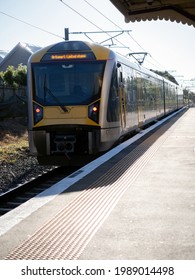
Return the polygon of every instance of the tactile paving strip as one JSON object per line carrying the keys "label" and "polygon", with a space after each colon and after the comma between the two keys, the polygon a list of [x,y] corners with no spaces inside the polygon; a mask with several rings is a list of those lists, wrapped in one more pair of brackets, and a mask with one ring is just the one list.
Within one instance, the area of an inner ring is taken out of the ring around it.
{"label": "tactile paving strip", "polygon": [[147,139],[131,152],[122,159],[100,178],[83,191],[57,214],[54,218],[44,225],[30,237],[21,244],[12,252],[5,259],[38,259],[77,259],[91,239],[108,216],[120,198],[133,182],[147,163],[153,156],[171,133],[172,129],[167,130],[167,126],[171,126],[169,122]]}

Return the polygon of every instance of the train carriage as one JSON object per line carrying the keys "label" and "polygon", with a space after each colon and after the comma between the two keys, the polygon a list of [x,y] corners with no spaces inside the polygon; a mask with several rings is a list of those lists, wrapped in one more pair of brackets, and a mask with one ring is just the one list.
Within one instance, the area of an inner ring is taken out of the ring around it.
{"label": "train carriage", "polygon": [[29,118],[29,141],[31,154],[36,155],[40,164],[55,165],[80,165],[89,161],[101,153],[106,151],[126,135],[135,130],[175,110],[182,105],[182,95],[178,86],[148,70],[136,64],[131,63],[127,58],[120,56],[108,48],[96,44],[79,41],[65,41],[45,48],[32,55],[28,64],[28,96]]}

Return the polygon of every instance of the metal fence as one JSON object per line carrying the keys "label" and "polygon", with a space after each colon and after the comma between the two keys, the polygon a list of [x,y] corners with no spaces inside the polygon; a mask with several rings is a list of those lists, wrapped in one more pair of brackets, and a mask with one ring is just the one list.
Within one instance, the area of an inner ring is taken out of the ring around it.
{"label": "metal fence", "polygon": [[10,87],[0,86],[0,119],[12,118],[21,117],[27,117],[27,91],[26,87],[21,87],[17,89]]}

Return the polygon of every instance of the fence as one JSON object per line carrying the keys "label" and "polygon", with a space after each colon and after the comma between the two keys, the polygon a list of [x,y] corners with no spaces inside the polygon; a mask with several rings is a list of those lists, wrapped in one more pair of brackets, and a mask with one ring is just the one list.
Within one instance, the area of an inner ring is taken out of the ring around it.
{"label": "fence", "polygon": [[26,87],[21,87],[17,89],[10,87],[0,86],[0,119],[12,118],[21,117],[26,117],[27,115],[27,91]]}

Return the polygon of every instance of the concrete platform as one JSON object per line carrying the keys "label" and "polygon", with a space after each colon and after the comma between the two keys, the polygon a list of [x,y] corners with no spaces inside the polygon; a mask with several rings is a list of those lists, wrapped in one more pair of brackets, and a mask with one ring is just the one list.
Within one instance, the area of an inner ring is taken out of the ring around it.
{"label": "concrete platform", "polygon": [[171,128],[171,133],[145,167],[131,186],[127,190],[104,224],[85,249],[80,259],[182,259],[195,259],[195,109],[190,109]]}
{"label": "concrete platform", "polygon": [[0,259],[99,259],[150,259],[195,259],[195,108],[191,108],[182,115],[176,116],[148,137],[131,145],[84,177],[67,190],[33,212],[13,226],[5,233],[0,236]]}

